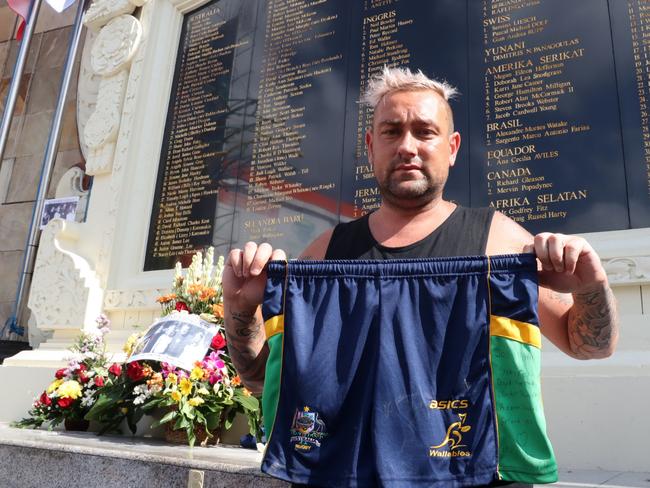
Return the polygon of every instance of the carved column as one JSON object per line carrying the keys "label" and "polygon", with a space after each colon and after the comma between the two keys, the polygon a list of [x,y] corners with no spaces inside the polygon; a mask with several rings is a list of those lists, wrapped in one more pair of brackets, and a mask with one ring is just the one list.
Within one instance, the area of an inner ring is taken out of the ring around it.
{"label": "carved column", "polygon": [[[32,324],[38,331],[53,334],[42,347],[64,349],[81,330],[95,327],[94,320],[102,310],[102,302],[108,276],[110,249],[116,229],[114,212],[122,190],[121,165],[115,163],[120,133],[124,125],[124,101],[127,93],[132,63],[142,43],[143,31],[140,21],[131,14],[147,0],[95,0],[85,14],[84,22],[92,31],[86,41],[93,44],[83,51],[91,59],[84,63],[79,86],[98,85],[95,103],[85,103],[86,113],[80,120],[80,129],[86,160],[86,173],[95,177],[87,221],[83,225],[52,221],[42,234],[28,303],[33,315]],[[113,200],[107,201],[106,195],[110,195]]]}

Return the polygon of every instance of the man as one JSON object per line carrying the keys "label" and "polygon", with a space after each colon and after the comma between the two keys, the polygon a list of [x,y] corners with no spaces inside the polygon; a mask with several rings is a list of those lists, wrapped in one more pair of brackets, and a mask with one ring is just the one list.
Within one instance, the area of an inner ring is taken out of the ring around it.
{"label": "man", "polygon": [[[471,212],[443,199],[443,189],[460,148],[461,136],[453,127],[453,116],[448,101],[455,91],[447,85],[428,79],[422,74],[400,69],[384,69],[383,74],[370,83],[364,100],[374,109],[372,128],[365,134],[368,153],[382,198],[381,208],[364,219],[324,233],[309,246],[302,255],[304,259],[421,257],[422,249],[432,249],[432,257],[454,254],[450,241],[455,241],[461,255],[475,249],[474,254],[496,255],[534,251],[539,261],[539,314],[541,332],[562,351],[578,360],[611,356],[617,342],[618,332],[614,298],[598,256],[589,244],[580,237],[543,233],[534,237],[506,216],[486,210]],[[242,379],[253,392],[261,392],[268,353],[259,305],[262,301],[266,276],[264,269],[268,260],[285,260],[285,254],[265,243],[258,245],[248,242],[243,250],[235,249],[229,254],[223,277],[225,316],[230,353]],[[368,244],[359,250],[356,242],[364,241]],[[467,231],[475,239],[466,239]]]}

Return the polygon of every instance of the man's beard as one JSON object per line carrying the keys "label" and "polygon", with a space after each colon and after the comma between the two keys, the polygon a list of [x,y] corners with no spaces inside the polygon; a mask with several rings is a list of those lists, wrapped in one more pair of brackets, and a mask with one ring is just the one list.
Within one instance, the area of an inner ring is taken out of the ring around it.
{"label": "man's beard", "polygon": [[[392,162],[386,178],[381,181],[377,181],[380,192],[383,198],[388,201],[399,206],[403,205],[412,206],[418,206],[423,205],[433,200],[438,196],[442,195],[442,190],[446,181],[446,177],[441,181],[436,181],[427,171],[420,171],[422,177],[417,179],[399,178],[395,169],[405,161],[398,160]],[[415,159],[414,163],[418,164],[422,169],[423,165],[421,161]]]}

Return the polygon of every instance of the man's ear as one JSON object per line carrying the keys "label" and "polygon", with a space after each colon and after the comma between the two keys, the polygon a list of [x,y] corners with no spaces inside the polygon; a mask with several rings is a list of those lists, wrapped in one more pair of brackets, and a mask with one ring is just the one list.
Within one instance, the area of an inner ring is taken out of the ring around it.
{"label": "man's ear", "polygon": [[455,163],[457,157],[461,142],[461,137],[459,132],[453,132],[449,137],[450,156],[449,161],[449,167],[453,167]]}

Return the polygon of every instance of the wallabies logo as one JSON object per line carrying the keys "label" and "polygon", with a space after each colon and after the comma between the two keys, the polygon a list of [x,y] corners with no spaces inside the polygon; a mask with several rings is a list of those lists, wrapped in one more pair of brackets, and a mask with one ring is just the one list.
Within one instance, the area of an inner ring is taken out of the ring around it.
{"label": "wallabies logo", "polygon": [[[466,424],[467,420],[467,413],[457,413],[459,420],[450,424],[447,429],[444,439],[438,444],[430,447],[429,452],[429,457],[442,457],[446,458],[453,457],[469,457],[473,454],[466,449],[467,445],[463,443],[463,438],[464,434],[470,431],[472,427]],[[467,403],[463,403],[461,408],[467,408]]]}

